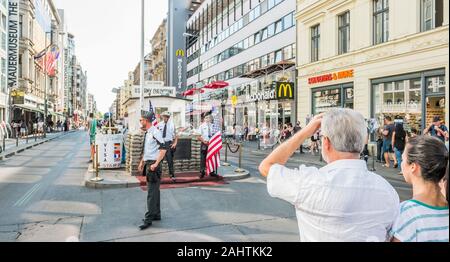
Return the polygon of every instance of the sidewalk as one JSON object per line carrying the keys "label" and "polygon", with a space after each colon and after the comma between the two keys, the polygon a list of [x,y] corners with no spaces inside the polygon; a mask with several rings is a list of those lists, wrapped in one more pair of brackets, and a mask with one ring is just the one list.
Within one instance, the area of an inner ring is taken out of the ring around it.
{"label": "sidewalk", "polygon": [[[28,139],[24,138],[18,140],[18,147],[16,139],[5,139],[5,143],[6,151],[0,153],[0,161],[4,159],[8,158],[16,154],[32,148],[47,142],[68,134],[74,132],[74,130],[68,132],[48,133],[45,138],[41,137],[34,137],[30,136]],[[0,140],[0,147],[4,148],[3,147],[3,140]]]}
{"label": "sidewalk", "polygon": [[[384,177],[400,182],[404,182],[403,176],[399,175],[400,169],[391,168],[387,168],[383,167],[381,163],[376,162],[376,158],[374,159],[370,155],[367,166],[369,170],[376,169],[372,171]],[[302,154],[298,151],[292,156],[289,162],[293,162],[300,165],[304,164],[307,165],[314,165],[320,167],[327,165],[323,160],[321,162],[321,157],[319,153],[312,155],[308,150],[304,149],[304,154]],[[256,156],[265,157],[273,151],[271,147],[265,149],[261,146],[258,151],[258,146],[256,141],[245,141],[243,144],[243,151]],[[233,154],[228,151],[228,156],[237,156],[239,153]]]}
{"label": "sidewalk", "polygon": [[[90,165],[85,175],[84,184],[86,187],[94,189],[107,189],[126,188],[145,187],[146,185],[145,177],[137,177],[127,174],[124,169],[112,170],[99,170],[99,177],[104,180],[96,183],[90,180],[96,176],[95,169]],[[218,172],[221,178],[206,177],[202,179],[199,178],[199,173],[195,172],[189,172],[178,174],[176,174],[176,182],[174,182],[169,178],[163,177],[161,181],[162,187],[169,188],[176,188],[176,185],[182,185],[186,186],[198,184],[200,185],[214,182],[218,183],[228,181],[244,179],[250,177],[250,172],[246,170],[242,170],[242,172],[235,172],[238,167],[230,166],[227,167],[221,166]]]}

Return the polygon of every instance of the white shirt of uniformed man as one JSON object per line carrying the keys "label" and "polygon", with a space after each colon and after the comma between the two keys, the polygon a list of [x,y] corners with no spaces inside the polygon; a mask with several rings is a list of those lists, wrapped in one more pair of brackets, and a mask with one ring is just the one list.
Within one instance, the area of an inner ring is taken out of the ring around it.
{"label": "white shirt of uniformed man", "polygon": [[[392,186],[382,177],[368,170],[365,161],[360,159],[360,154],[363,150],[367,137],[367,130],[364,118],[360,113],[349,109],[334,109],[323,115],[317,116],[303,129],[271,153],[261,164],[259,169],[262,175],[267,177],[267,187],[270,195],[288,202],[295,206],[297,216],[300,238],[301,242],[380,242],[389,241],[389,233],[399,209],[399,196]],[[290,169],[285,166],[288,160],[301,145],[319,129],[322,129],[322,155],[328,165],[322,168],[302,166],[297,169]]]}
{"label": "white shirt of uniformed man", "polygon": [[[168,119],[167,123],[164,121],[159,123],[157,127],[164,139],[164,143],[165,142],[169,142],[174,141],[176,137],[176,133],[175,126],[172,120]],[[166,137],[164,138],[164,129],[167,124]]]}
{"label": "white shirt of uniformed man", "polygon": [[206,116],[203,123],[200,125],[199,130],[200,133],[203,141],[205,142],[209,142],[209,141],[214,134],[212,133],[213,131],[213,127],[211,123],[212,121],[211,116]]}

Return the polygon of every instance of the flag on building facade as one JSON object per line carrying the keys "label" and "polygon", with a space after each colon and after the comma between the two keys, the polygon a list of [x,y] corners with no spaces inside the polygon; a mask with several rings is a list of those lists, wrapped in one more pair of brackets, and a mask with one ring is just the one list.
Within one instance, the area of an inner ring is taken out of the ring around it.
{"label": "flag on building facade", "polygon": [[57,61],[58,61],[60,55],[60,51],[58,46],[54,45],[50,45],[36,55],[34,58],[43,69],[49,77],[50,76],[55,76],[56,74]]}
{"label": "flag on building facade", "polygon": [[210,140],[208,148],[207,156],[206,161],[207,174],[209,174],[213,172],[216,172],[220,166],[220,152],[223,147],[222,145],[223,141],[222,140],[221,125],[220,116],[218,112],[213,109],[213,118],[214,118],[212,126],[212,133],[214,134]]}
{"label": "flag on building facade", "polygon": [[153,125],[153,126],[157,126],[158,124],[158,122],[155,111],[152,105],[151,101],[149,101],[149,112],[151,113],[152,117],[151,121]]}

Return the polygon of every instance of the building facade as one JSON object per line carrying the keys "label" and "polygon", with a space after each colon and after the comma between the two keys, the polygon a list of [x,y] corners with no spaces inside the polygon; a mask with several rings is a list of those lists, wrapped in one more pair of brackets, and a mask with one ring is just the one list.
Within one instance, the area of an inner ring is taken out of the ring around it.
{"label": "building facade", "polygon": [[298,5],[296,17],[297,22],[298,74],[298,116],[304,126],[309,115],[324,112],[331,108],[340,107],[352,108],[360,112],[368,119],[376,119],[381,126],[384,116],[400,116],[405,119],[407,129],[421,131],[430,124],[434,116],[439,116],[443,119],[449,119],[449,99],[448,76],[449,72],[448,1],[438,0],[349,0],[345,1],[317,0],[297,0]]}
{"label": "building facade", "polygon": [[[217,81],[226,81],[230,86],[222,91],[207,92],[201,96],[201,101],[212,101],[213,107],[222,108],[221,112],[223,117],[226,130],[230,132],[235,123],[237,129],[243,129],[247,124],[252,134],[256,128],[276,129],[282,124],[295,123],[295,98],[296,88],[295,79],[296,35],[294,14],[296,9],[296,0],[263,0],[226,1],[206,0],[198,7],[189,20],[187,26],[187,32],[200,37],[189,37],[187,45],[187,84],[189,88],[195,87],[199,81],[201,86]],[[199,103],[198,96],[193,96],[194,108],[191,112],[195,115],[212,109],[203,103]]]}
{"label": "building facade", "polygon": [[[150,71],[153,67],[153,65],[152,54],[150,53],[144,56],[144,81],[151,81],[152,76],[150,72]],[[140,63],[141,65],[140,61],[135,68],[133,72],[134,85],[140,85]]]}
{"label": "building facade", "polygon": [[87,72],[83,71],[82,67],[78,61],[76,55],[73,58],[73,75],[72,79],[74,108],[74,116],[73,118],[75,123],[79,123],[82,121],[87,120],[88,115],[87,112]]}
{"label": "building facade", "polygon": [[7,48],[8,40],[7,36],[8,32],[8,0],[2,0],[0,3],[0,19],[1,17],[0,26],[0,126],[3,122],[8,123],[9,121],[9,91],[7,83],[7,57]]}
{"label": "building facade", "polygon": [[167,87],[167,65],[166,67],[167,59],[167,29],[166,27],[167,21],[165,18],[158,28],[151,41],[152,49],[152,62],[150,70],[151,78],[154,81],[162,81]]}
{"label": "building facade", "polygon": [[[29,124],[39,118],[45,120],[55,120],[63,115],[58,110],[59,92],[61,73],[57,65],[55,69],[55,72],[51,74],[44,68],[45,58],[37,59],[37,56],[49,46],[55,46],[59,53],[61,43],[59,35],[60,18],[52,0],[36,0],[32,1],[20,1],[19,42],[18,73],[18,88],[14,92],[12,102],[12,121],[24,121]],[[58,59],[55,63],[61,63]],[[47,116],[43,115],[47,110]]]}
{"label": "building facade", "polygon": [[97,105],[93,94],[88,93],[88,97],[87,112],[88,117],[91,113],[95,115],[97,114]]}

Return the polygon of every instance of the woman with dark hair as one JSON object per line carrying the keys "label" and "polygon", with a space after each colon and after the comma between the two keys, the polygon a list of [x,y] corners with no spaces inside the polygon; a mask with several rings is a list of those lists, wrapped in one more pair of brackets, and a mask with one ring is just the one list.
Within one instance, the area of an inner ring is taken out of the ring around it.
{"label": "woman with dark hair", "polygon": [[449,186],[448,182],[449,176],[449,164],[447,164],[446,174],[444,178],[441,183],[441,188],[442,196],[443,194],[446,198],[447,202],[449,202]]}
{"label": "woman with dark hair", "polygon": [[393,152],[395,153],[395,157],[397,164],[398,162],[398,167],[401,172],[402,155],[405,147],[406,141],[406,137],[407,135],[405,130],[404,129],[402,120],[396,120],[393,133],[392,136],[392,144]]}
{"label": "woman with dark hair", "polygon": [[402,172],[405,179],[413,188],[413,199],[403,202],[400,206],[399,214],[395,221],[390,234],[393,242],[449,242],[449,212],[447,199],[441,194],[440,183],[445,176],[448,162],[448,152],[443,142],[436,138],[425,136],[419,136],[411,139],[405,148],[402,161]]}

